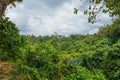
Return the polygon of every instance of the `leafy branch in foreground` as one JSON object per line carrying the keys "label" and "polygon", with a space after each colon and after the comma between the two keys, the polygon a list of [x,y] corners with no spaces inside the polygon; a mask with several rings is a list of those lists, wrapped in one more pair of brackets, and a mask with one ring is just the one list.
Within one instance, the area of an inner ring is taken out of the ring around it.
{"label": "leafy branch in foreground", "polygon": [[[89,15],[88,20],[88,22],[93,23],[97,22],[98,21],[97,16],[99,14],[103,13],[108,14],[110,17],[117,16],[119,19],[120,15],[120,1],[118,0],[86,0],[85,3],[84,2],[84,0],[81,1],[84,3],[84,4],[88,4],[89,6],[84,5],[86,6],[82,5],[87,8],[84,10],[84,14],[87,15]],[[77,14],[78,12],[82,7],[78,8],[75,8],[74,10],[74,14]]]}

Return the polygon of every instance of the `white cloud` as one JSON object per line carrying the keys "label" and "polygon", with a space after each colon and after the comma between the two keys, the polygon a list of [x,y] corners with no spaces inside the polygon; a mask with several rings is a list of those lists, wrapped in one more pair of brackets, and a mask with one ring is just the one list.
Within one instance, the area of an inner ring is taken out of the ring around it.
{"label": "white cloud", "polygon": [[[22,34],[26,34],[43,35],[50,35],[56,32],[63,35],[78,34],[82,34],[93,33],[97,32],[99,26],[103,25],[103,22],[95,23],[97,24],[92,25],[87,22],[87,16],[84,15],[82,11],[79,11],[79,15],[77,15],[73,14],[73,8],[76,7],[80,6],[80,3],[82,6],[82,3],[78,0],[79,1],[74,0],[72,1],[68,0],[66,1],[62,1],[59,4],[60,1],[50,0],[54,2],[55,1],[57,5],[56,5],[52,3],[48,3],[45,1],[40,1],[38,0],[34,1],[26,0],[22,3],[24,4],[20,4],[14,9],[8,10],[7,15],[8,16],[10,17],[12,21],[16,23],[18,27],[21,31]],[[106,15],[100,14],[98,17],[100,16],[100,19],[103,18],[105,23],[111,20],[107,20],[111,18],[107,17],[106,16]],[[48,2],[50,2],[49,0]]]}

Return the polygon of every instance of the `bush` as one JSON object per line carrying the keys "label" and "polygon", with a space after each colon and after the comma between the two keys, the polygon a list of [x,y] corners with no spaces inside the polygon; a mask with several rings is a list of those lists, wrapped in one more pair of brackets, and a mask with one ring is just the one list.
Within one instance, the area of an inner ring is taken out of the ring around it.
{"label": "bush", "polygon": [[20,36],[19,31],[16,27],[16,25],[10,21],[8,20],[10,19],[6,18],[2,20],[0,20],[0,60],[15,60],[22,57],[21,50],[20,52],[20,47],[24,45],[23,44],[24,40],[22,36]]}

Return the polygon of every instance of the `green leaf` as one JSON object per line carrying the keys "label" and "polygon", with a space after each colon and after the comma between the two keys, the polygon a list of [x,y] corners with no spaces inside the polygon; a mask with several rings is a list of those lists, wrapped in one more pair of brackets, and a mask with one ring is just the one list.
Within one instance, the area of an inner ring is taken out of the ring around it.
{"label": "green leaf", "polygon": [[79,10],[76,8],[74,8],[74,14],[76,14],[77,15]]}

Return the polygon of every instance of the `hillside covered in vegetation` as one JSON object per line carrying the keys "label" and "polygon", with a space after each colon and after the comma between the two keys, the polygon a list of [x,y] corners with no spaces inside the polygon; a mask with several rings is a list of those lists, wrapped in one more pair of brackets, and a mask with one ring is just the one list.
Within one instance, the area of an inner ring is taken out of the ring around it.
{"label": "hillside covered in vegetation", "polygon": [[0,74],[0,80],[52,80],[119,80],[120,78],[120,19],[116,20],[113,24],[104,26],[105,27],[101,27],[97,33],[90,35],[92,34],[84,35],[79,34],[77,35],[71,35],[67,37],[61,35],[55,34],[51,36],[41,36],[37,37],[32,35],[21,35],[19,34],[19,30],[17,29],[15,24],[11,22],[8,18],[6,18],[0,21],[0,62],[7,62],[7,68],[9,68],[6,73],[2,74]]}

